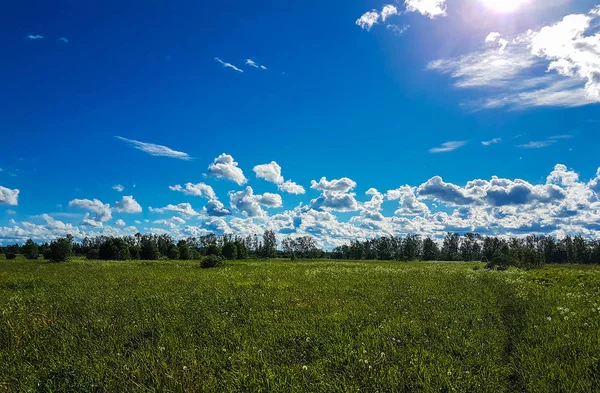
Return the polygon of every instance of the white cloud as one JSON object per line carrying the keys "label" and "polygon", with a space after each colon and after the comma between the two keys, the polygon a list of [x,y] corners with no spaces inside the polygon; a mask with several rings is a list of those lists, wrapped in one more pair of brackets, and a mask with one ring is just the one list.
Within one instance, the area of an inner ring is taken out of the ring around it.
{"label": "white cloud", "polygon": [[381,18],[384,23],[390,16],[398,15],[398,9],[394,6],[389,4],[384,6],[381,12]]}
{"label": "white cloud", "polygon": [[117,191],[118,192],[123,192],[124,190],[124,186],[123,186],[119,184],[115,184],[117,185],[113,185],[112,189]]}
{"label": "white cloud", "polygon": [[233,181],[240,185],[246,184],[247,180],[244,175],[242,170],[238,167],[238,163],[234,161],[233,156],[223,153],[215,159],[213,163],[209,165],[208,170],[208,175],[218,178],[228,179]]}
{"label": "white cloud", "polygon": [[186,153],[178,151],[173,150],[165,146],[128,139],[120,136],[116,136],[114,137],[127,143],[136,149],[143,151],[153,156],[161,156],[174,158],[184,160],[191,160],[191,157]]}
{"label": "white cloud", "polygon": [[224,68],[230,68],[240,73],[243,73],[244,71],[233,65],[233,64],[222,61],[220,58],[216,57],[215,56],[215,61],[216,61],[221,64]]}
{"label": "white cloud", "polygon": [[429,209],[427,205],[417,199],[414,188],[408,185],[406,185],[394,190],[389,190],[386,194],[388,200],[399,200],[399,208],[395,212],[396,215],[416,215],[429,213]]}
{"label": "white cloud", "polygon": [[503,140],[500,138],[494,138],[494,139],[487,141],[481,141],[482,145],[486,146],[490,146],[490,145],[499,143]]}
{"label": "white cloud", "polygon": [[254,194],[252,187],[248,186],[245,190],[236,192],[229,192],[231,207],[249,217],[263,216],[267,215],[261,206],[264,206],[268,208],[282,207],[282,200],[281,196],[277,194],[267,193],[261,195],[259,194]]}
{"label": "white cloud", "polygon": [[405,4],[407,12],[417,12],[432,19],[442,16],[446,16],[448,14],[446,12],[447,8],[445,0],[405,0]]}
{"label": "white cloud", "polygon": [[267,67],[263,65],[258,63],[254,60],[250,59],[246,59],[245,64],[254,68],[259,68],[265,70],[267,69]]}
{"label": "white cloud", "polygon": [[11,189],[1,186],[0,187],[0,205],[18,206],[18,198],[20,191],[19,189]]}
{"label": "white cloud", "polygon": [[227,210],[223,204],[223,203],[216,199],[211,199],[204,208],[203,211],[209,216],[227,216],[231,214],[231,213],[228,209]]}
{"label": "white cloud", "polygon": [[69,202],[69,207],[75,207],[86,210],[90,211],[96,214],[94,221],[104,222],[109,221],[112,217],[112,212],[109,204],[105,204],[97,199],[90,200],[88,199],[74,199]]}
{"label": "white cloud", "polygon": [[124,213],[141,213],[142,209],[141,205],[131,196],[123,196],[121,200],[114,203],[114,211]]}
{"label": "white cloud", "polygon": [[355,23],[363,29],[370,31],[374,24],[377,24],[380,16],[376,9],[363,14],[359,19],[357,19]]}
{"label": "white cloud", "polygon": [[410,27],[410,25],[404,25],[402,26],[394,24],[388,24],[387,27],[387,29],[396,35],[398,35],[399,36],[404,34]]}
{"label": "white cloud", "polygon": [[11,209],[7,209],[6,212],[7,214],[12,215],[16,215],[17,213],[16,211]]}
{"label": "white cloud", "polygon": [[450,152],[460,148],[464,146],[468,142],[464,141],[450,141],[444,143],[439,147],[433,148],[428,151],[431,153],[435,153]]}
{"label": "white cloud", "polygon": [[314,180],[311,181],[311,188],[322,191],[332,191],[345,193],[355,188],[357,184],[352,180],[345,177],[337,180],[327,181],[326,177],[322,177],[318,183]]}
{"label": "white cloud", "polygon": [[44,36],[42,35],[30,34],[26,36],[27,39],[32,40],[37,40],[44,39]]}
{"label": "white cloud", "polygon": [[69,43],[69,40],[67,38],[63,37],[62,37],[57,40],[64,43]]}
{"label": "white cloud", "polygon": [[169,186],[169,190],[181,192],[187,195],[203,197],[207,198],[211,200],[214,199],[218,199],[212,187],[204,183],[192,184],[194,183],[186,183],[184,189],[181,185]]}
{"label": "white cloud", "polygon": [[274,161],[270,162],[272,163],[266,164],[258,165],[254,167],[254,171],[257,177],[276,184],[281,184],[285,181],[281,173],[281,167]]}
{"label": "white cloud", "polygon": [[121,219],[119,219],[115,221],[115,225],[119,227],[125,227],[126,225],[126,223]]}
{"label": "white cloud", "polygon": [[[530,30],[511,39],[502,37],[498,32],[492,32],[485,38],[486,48],[456,58],[436,60],[427,65],[429,69],[436,70],[449,75],[456,80],[455,86],[463,88],[495,88],[487,93],[491,97],[471,103],[481,108],[491,108],[506,107],[517,109],[524,109],[539,106],[551,106],[572,107],[600,103],[600,34],[596,31],[600,18],[595,7],[589,14],[574,14],[565,16],[561,21],[537,30]],[[539,66],[547,66],[547,73],[540,77],[535,71]],[[500,48],[489,48],[497,44]]]}
{"label": "white cloud", "polygon": [[278,185],[278,189],[283,192],[288,192],[286,193],[298,195],[303,194],[306,192],[304,187],[293,182],[289,180],[288,180],[283,183]]}
{"label": "white cloud", "polygon": [[531,141],[525,144],[522,144],[518,146],[518,147],[526,149],[536,149],[548,147],[557,142],[555,141],[557,140],[547,140],[543,141]]}
{"label": "white cloud", "polygon": [[149,212],[162,214],[169,211],[174,212],[180,214],[184,216],[190,217],[199,215],[199,213],[195,211],[189,203],[180,203],[176,205],[170,204],[165,207],[161,208],[155,208],[149,207]]}
{"label": "white cloud", "polygon": [[270,162],[272,163],[266,164],[258,165],[254,167],[254,171],[257,177],[278,185],[278,189],[281,191],[296,195],[305,193],[305,188],[289,180],[285,182],[285,180],[281,173],[281,167],[274,161]]}

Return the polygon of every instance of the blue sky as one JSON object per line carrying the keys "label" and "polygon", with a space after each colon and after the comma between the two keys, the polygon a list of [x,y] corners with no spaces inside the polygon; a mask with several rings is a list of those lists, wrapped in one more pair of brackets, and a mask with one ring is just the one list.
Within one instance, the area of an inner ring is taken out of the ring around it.
{"label": "blue sky", "polygon": [[0,18],[3,52],[0,104],[0,245],[29,239],[44,240],[70,232],[81,238],[85,235],[167,231],[178,238],[212,231],[248,234],[271,228],[282,234],[311,234],[327,247],[356,238],[419,233],[436,236],[451,230],[513,235],[528,232],[598,236],[600,213],[598,194],[600,133],[600,12],[595,1],[525,0],[408,0],[401,2],[351,1],[340,4],[329,2],[233,2],[226,5],[187,1],[155,2],[20,2],[6,6]]}

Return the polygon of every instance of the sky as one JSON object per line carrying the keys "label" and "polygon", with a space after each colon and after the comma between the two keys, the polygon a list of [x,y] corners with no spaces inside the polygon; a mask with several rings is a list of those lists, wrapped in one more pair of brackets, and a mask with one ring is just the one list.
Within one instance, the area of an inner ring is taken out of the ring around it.
{"label": "sky", "polygon": [[218,3],[190,1],[23,1],[6,4],[0,16],[2,56],[0,68],[0,245],[53,239],[58,236],[130,235],[137,232],[170,233],[174,238],[229,233],[246,236],[272,228],[279,237],[311,235],[326,249],[358,239],[415,233],[440,238],[446,231],[511,236],[535,233],[557,236],[576,235],[600,237],[600,5],[586,0],[432,0],[327,2],[310,0],[299,3],[266,1]]}

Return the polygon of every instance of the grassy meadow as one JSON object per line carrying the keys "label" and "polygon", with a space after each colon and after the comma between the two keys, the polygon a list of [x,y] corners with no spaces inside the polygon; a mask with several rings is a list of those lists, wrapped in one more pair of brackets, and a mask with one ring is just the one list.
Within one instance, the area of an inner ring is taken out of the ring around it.
{"label": "grassy meadow", "polygon": [[59,264],[21,260],[0,260],[0,392],[497,392],[600,392],[600,267],[566,265],[530,270],[486,271],[479,263],[321,262],[258,261],[229,263],[224,268],[200,269],[197,262],[172,261],[104,262],[75,261]]}

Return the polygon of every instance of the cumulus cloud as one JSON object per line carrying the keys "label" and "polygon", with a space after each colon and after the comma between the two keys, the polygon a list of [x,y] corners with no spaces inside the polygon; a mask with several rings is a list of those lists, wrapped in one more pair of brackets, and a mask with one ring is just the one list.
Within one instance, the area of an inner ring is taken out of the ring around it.
{"label": "cumulus cloud", "polygon": [[237,162],[235,162],[232,156],[227,154],[223,153],[215,159],[213,163],[209,165],[208,170],[208,175],[218,178],[231,180],[235,182],[239,185],[246,184],[247,180]]}
{"label": "cumulus cloud", "polygon": [[225,68],[229,68],[237,72],[241,73],[245,72],[244,71],[230,63],[225,62],[220,59],[221,58],[215,57],[215,61],[216,61],[220,64]]}
{"label": "cumulus cloud", "polygon": [[105,204],[97,199],[90,200],[88,199],[74,199],[69,202],[69,207],[75,207],[89,211],[95,213],[95,221],[105,222],[110,220],[112,217],[112,211],[109,204]]}
{"label": "cumulus cloud", "polygon": [[227,209],[225,207],[222,202],[216,199],[211,199],[204,208],[204,212],[209,216],[227,216],[231,214],[231,212]]}
{"label": "cumulus cloud", "polygon": [[0,205],[17,206],[18,204],[18,198],[20,191],[19,189],[11,189],[1,186],[0,187]]}
{"label": "cumulus cloud", "polygon": [[142,142],[130,139],[125,138],[120,136],[115,136],[115,138],[125,142],[136,149],[143,151],[153,156],[158,156],[169,157],[184,160],[191,160],[191,157],[186,153],[174,150],[165,146],[151,143]]}
{"label": "cumulus cloud", "polygon": [[161,208],[155,208],[149,207],[149,212],[162,214],[166,212],[174,212],[184,216],[190,217],[199,215],[199,213],[195,211],[189,203],[180,203],[176,205],[170,204],[165,207]]}
{"label": "cumulus cloud", "polygon": [[305,194],[305,188],[289,180],[285,182],[285,180],[281,173],[281,167],[274,161],[270,162],[272,163],[266,164],[258,165],[254,167],[254,171],[257,177],[278,185],[278,189],[281,191],[293,194]]}
{"label": "cumulus cloud", "polygon": [[374,24],[377,24],[380,16],[376,9],[373,10],[368,12],[366,12],[358,19],[357,19],[355,23],[360,27],[365,30],[370,31]]}
{"label": "cumulus cloud", "polygon": [[435,153],[450,152],[460,148],[464,146],[468,142],[464,141],[450,141],[444,143],[439,147],[433,148],[428,151],[431,153]]}
{"label": "cumulus cloud", "polygon": [[118,192],[123,192],[124,190],[124,186],[123,186],[119,184],[115,184],[117,185],[113,185],[112,189],[117,191]]}
{"label": "cumulus cloud", "polygon": [[417,12],[432,19],[439,17],[446,16],[447,7],[445,0],[405,0],[406,12]]}
{"label": "cumulus cloud", "polygon": [[125,227],[126,225],[126,224],[123,219],[119,219],[115,221],[115,225],[119,227]]}
{"label": "cumulus cloud", "polygon": [[355,188],[357,184],[352,180],[345,177],[337,180],[327,181],[326,177],[322,177],[318,183],[314,180],[311,181],[311,188],[321,191],[325,191],[340,192],[344,193],[349,191]]}
{"label": "cumulus cloud", "polygon": [[141,213],[142,209],[141,205],[131,196],[123,196],[121,200],[114,203],[114,211],[124,213]]}
{"label": "cumulus cloud", "polygon": [[187,195],[203,197],[207,198],[211,200],[214,199],[218,199],[212,187],[204,183],[200,183],[194,184],[189,182],[185,184],[185,187],[180,186],[182,185],[169,186],[169,190],[181,192]]}
{"label": "cumulus cloud", "polygon": [[389,4],[384,6],[381,12],[381,18],[384,23],[389,17],[394,15],[398,15],[398,9],[394,6]]}
{"label": "cumulus cloud", "polygon": [[[455,86],[462,88],[489,88],[488,97],[470,104],[483,108],[509,107],[515,109],[524,109],[539,106],[575,107],[600,102],[600,35],[596,27],[600,20],[600,15],[593,9],[589,14],[569,14],[559,22],[545,26],[537,30],[529,30],[513,37],[504,38],[497,32],[490,33],[486,38],[484,47],[474,52],[454,58],[437,60],[430,63],[427,68],[450,75],[455,81]],[[534,71],[544,65],[547,69],[546,75],[540,76]]]}
{"label": "cumulus cloud", "polygon": [[406,215],[416,215],[429,213],[429,209],[426,204],[418,200],[415,194],[415,188],[407,185],[394,190],[389,190],[386,194],[388,200],[399,200],[399,207],[394,213],[401,216]]}
{"label": "cumulus cloud", "polygon": [[236,192],[229,192],[231,207],[249,217],[262,216],[266,215],[265,211],[263,210],[261,206],[269,208],[282,207],[282,200],[281,196],[277,194],[267,193],[261,195],[259,194],[254,194],[252,187],[248,186],[245,190]]}

